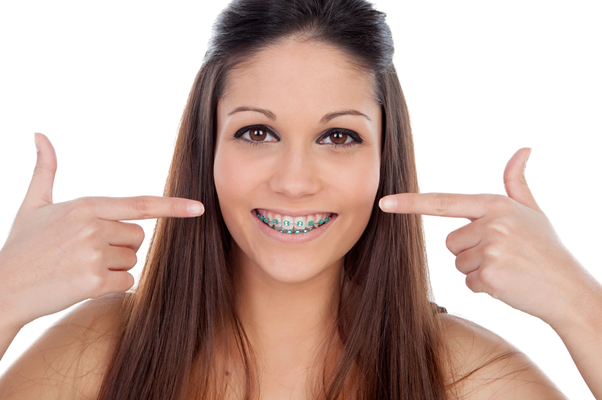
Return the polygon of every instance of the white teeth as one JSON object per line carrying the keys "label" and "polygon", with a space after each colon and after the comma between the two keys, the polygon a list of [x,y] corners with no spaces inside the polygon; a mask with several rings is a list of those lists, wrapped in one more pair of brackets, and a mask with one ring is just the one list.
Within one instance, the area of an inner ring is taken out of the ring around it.
{"label": "white teeth", "polygon": [[[289,230],[294,230],[294,218],[289,216],[281,216],[282,224],[282,229]],[[268,214],[270,214],[269,211]]]}
{"label": "white teeth", "polygon": [[286,216],[263,209],[256,209],[255,212],[258,218],[275,230],[281,231],[283,233],[305,233],[317,228],[322,225],[328,222],[333,215],[330,213],[321,213],[299,217]]}
{"label": "white teeth", "polygon": [[293,220],[293,225],[295,230],[305,230],[310,229],[308,221],[308,217],[295,217]]}

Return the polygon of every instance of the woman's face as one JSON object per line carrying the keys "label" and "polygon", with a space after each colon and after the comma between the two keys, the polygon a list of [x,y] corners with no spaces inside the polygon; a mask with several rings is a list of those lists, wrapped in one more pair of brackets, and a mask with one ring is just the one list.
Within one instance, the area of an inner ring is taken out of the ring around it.
{"label": "woman's face", "polygon": [[[368,223],[379,182],[381,130],[381,108],[373,97],[371,75],[352,70],[343,54],[335,48],[322,44],[303,44],[289,40],[258,53],[251,63],[242,68],[231,71],[225,95],[217,105],[217,138],[214,165],[214,178],[222,214],[234,241],[233,248],[244,268],[251,268],[277,281],[293,283],[306,281],[334,266],[342,267],[343,257],[358,240]],[[350,110],[362,113],[333,116],[328,114]],[[254,111],[235,111],[242,107],[264,109],[265,113]],[[287,232],[305,228],[310,232],[296,234]],[[257,216],[259,210],[261,217],[269,218],[269,226]]]}

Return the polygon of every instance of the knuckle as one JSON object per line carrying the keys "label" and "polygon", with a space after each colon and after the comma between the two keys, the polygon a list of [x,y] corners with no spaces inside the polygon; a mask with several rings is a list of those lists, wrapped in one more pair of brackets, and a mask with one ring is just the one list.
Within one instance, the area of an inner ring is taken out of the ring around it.
{"label": "knuckle", "polygon": [[488,244],[483,247],[483,251],[484,259],[489,260],[496,260],[499,256],[499,252],[498,247],[492,244]]}
{"label": "knuckle", "polygon": [[133,251],[131,250],[127,253],[129,253],[129,259],[127,265],[129,267],[134,267],[137,263],[138,259],[136,253]]}
{"label": "knuckle", "polygon": [[123,292],[124,292],[130,289],[135,283],[134,277],[130,273],[126,273],[122,283],[124,285],[119,289]]}
{"label": "knuckle", "polygon": [[454,253],[453,248],[453,244],[454,238],[452,235],[453,232],[447,235],[445,243],[447,248],[453,253]]}
{"label": "knuckle", "polygon": [[454,239],[452,236],[451,232],[445,239],[445,246],[453,253],[452,249],[451,245],[452,246]]}
{"label": "knuckle", "polygon": [[97,238],[100,230],[98,225],[94,223],[89,223],[91,224],[86,224],[81,230],[81,236],[86,240],[93,240]]}
{"label": "knuckle", "polygon": [[477,272],[474,272],[467,275],[465,281],[466,286],[472,291],[476,293],[480,291],[479,288],[477,276]]}
{"label": "knuckle", "polygon": [[504,223],[500,221],[494,221],[496,222],[491,222],[487,227],[489,234],[495,237],[501,237],[508,236],[510,233],[508,226]]}
{"label": "knuckle", "polygon": [[441,193],[436,195],[435,199],[435,203],[436,211],[439,213],[443,213],[449,209],[451,205],[453,205],[454,202],[453,197],[445,193]]}
{"label": "knuckle", "polygon": [[88,252],[87,258],[87,262],[92,265],[98,265],[102,264],[104,256],[103,251],[97,248],[94,248]]}
{"label": "knuckle", "polygon": [[56,172],[56,166],[49,163],[39,162],[38,161],[34,167],[33,174],[35,176],[43,175],[49,172]]}
{"label": "knuckle", "polygon": [[494,288],[497,277],[497,269],[495,268],[490,265],[486,265],[481,267],[480,272],[480,280],[489,288]]}
{"label": "knuckle", "polygon": [[517,219],[511,216],[503,216],[501,221],[500,223],[504,226],[508,233],[509,234],[517,229]]}
{"label": "knuckle", "polygon": [[90,297],[94,299],[104,296],[104,290],[106,283],[105,277],[97,273],[93,273],[88,276],[86,280],[86,286],[90,294]]}
{"label": "knuckle", "polygon": [[506,196],[502,195],[491,194],[490,197],[490,201],[494,206],[496,210],[501,211],[506,211],[510,209],[511,209],[511,207],[510,198]]}
{"label": "knuckle", "polygon": [[85,207],[88,203],[89,205],[89,197],[82,197],[72,200],[72,203],[79,207]]}
{"label": "knuckle", "polygon": [[86,209],[84,203],[80,197],[79,199],[75,199],[65,203],[66,211],[66,215],[69,216],[74,216],[72,215],[79,216],[82,212],[82,211]]}
{"label": "knuckle", "polygon": [[182,204],[179,202],[173,201],[175,202],[171,202],[170,206],[170,210],[172,214],[173,215],[177,215],[182,214]]}
{"label": "knuckle", "polygon": [[463,261],[462,253],[456,257],[455,264],[457,270],[462,271]]}
{"label": "knuckle", "polygon": [[43,164],[37,163],[34,168],[33,173],[34,176],[36,176],[43,173],[46,169],[46,166]]}
{"label": "knuckle", "polygon": [[82,197],[74,200],[73,201],[77,208],[84,209],[88,209],[94,206],[94,202],[93,198],[89,197]]}
{"label": "knuckle", "polygon": [[144,241],[145,237],[145,233],[143,228],[140,225],[134,224],[133,225],[134,234],[136,235],[136,243],[138,243],[140,244]]}
{"label": "knuckle", "polygon": [[148,198],[143,196],[139,196],[141,197],[137,197],[133,198],[132,202],[133,202],[132,206],[134,210],[140,214],[143,218],[147,218],[148,217],[151,210],[151,206],[150,202]]}
{"label": "knuckle", "polygon": [[95,205],[95,200],[91,197],[84,197],[78,198],[73,200],[69,202],[69,208],[68,212],[75,215],[79,218],[90,214]]}

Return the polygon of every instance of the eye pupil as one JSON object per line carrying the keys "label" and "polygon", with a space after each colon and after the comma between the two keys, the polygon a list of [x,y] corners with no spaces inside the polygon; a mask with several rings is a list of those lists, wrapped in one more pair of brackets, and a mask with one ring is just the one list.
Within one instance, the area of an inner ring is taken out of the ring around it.
{"label": "eye pupil", "polygon": [[[252,134],[251,136],[252,140],[259,141],[265,137],[265,132],[262,130],[264,129],[253,129],[251,130]],[[261,134],[257,133],[259,132],[264,132]]]}
{"label": "eye pupil", "polygon": [[[341,144],[345,143],[347,134],[343,132],[335,132],[331,134],[331,141],[336,144]],[[342,140],[342,141],[339,140],[343,139]]]}

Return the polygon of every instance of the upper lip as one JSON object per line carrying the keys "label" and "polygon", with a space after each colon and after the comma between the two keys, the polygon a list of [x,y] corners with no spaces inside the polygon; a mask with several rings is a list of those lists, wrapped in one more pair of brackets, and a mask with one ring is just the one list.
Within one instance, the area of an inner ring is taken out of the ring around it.
{"label": "upper lip", "polygon": [[257,207],[255,210],[259,209],[263,209],[274,212],[279,214],[293,217],[297,217],[315,214],[327,214],[331,213],[334,214],[336,213],[324,211],[308,210],[296,210],[298,211],[287,210],[275,208],[267,208]]}

